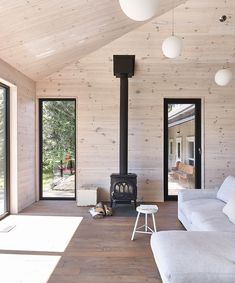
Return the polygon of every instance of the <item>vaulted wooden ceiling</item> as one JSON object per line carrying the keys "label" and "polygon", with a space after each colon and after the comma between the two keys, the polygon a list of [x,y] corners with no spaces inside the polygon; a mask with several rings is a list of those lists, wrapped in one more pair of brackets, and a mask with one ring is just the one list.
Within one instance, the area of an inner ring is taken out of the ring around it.
{"label": "vaulted wooden ceiling", "polygon": [[[0,0],[0,9],[1,13],[0,22],[1,31],[0,38],[0,56],[2,59],[34,80],[38,80],[62,68],[66,65],[85,56],[145,23],[141,22],[135,22],[126,17],[121,10],[119,4],[118,0],[22,0]],[[187,0],[161,0],[158,16]]]}

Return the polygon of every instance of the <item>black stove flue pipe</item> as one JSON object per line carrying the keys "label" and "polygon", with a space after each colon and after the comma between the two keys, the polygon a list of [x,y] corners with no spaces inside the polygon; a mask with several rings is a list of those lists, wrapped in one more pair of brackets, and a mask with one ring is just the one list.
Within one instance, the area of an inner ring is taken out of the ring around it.
{"label": "black stove flue pipe", "polygon": [[123,175],[128,175],[128,79],[134,75],[135,59],[135,55],[113,55],[113,61],[114,75],[118,78],[120,78],[120,138],[119,145],[120,143],[119,160],[119,173]]}
{"label": "black stove flue pipe", "polygon": [[121,74],[120,79],[120,134],[119,141],[120,145],[119,158],[119,173],[122,174],[127,174],[128,172],[128,79],[127,74]]}

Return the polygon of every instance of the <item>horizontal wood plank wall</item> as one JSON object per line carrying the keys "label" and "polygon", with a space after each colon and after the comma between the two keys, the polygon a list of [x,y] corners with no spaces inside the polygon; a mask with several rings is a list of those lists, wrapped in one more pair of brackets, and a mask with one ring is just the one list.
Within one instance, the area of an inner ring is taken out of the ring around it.
{"label": "horizontal wood plank wall", "polygon": [[[163,201],[163,97],[190,98],[202,98],[205,110],[203,126],[205,134],[205,187],[219,186],[226,175],[233,174],[235,170],[234,140],[235,126],[234,120],[235,112],[234,82],[229,86],[222,88],[215,85],[214,80],[214,74],[217,69],[221,68],[227,55],[232,57],[232,47],[231,42],[222,46],[213,44],[223,38],[219,21],[215,20],[215,24],[209,27],[195,16],[195,7],[200,16],[207,7],[214,3],[207,1],[203,2],[188,1],[185,5],[176,9],[175,13],[179,20],[179,35],[185,38],[184,54],[175,60],[166,59],[162,54],[161,47],[163,39],[170,35],[171,19],[170,12],[128,34],[95,52],[85,58],[70,65],[37,83],[37,97],[78,97],[78,107],[78,186],[86,184],[95,184],[102,188],[101,199],[105,200],[109,199],[109,175],[114,172],[118,172],[119,140],[119,80],[113,76],[113,65],[112,58],[113,54],[136,54],[136,69],[135,76],[129,80],[129,172],[138,173],[138,199],[146,201]],[[210,16],[214,16],[215,9],[212,9]],[[234,72],[234,64],[230,65]]]}
{"label": "horizontal wood plank wall", "polygon": [[17,88],[17,129],[18,133],[17,136],[18,171],[18,209],[19,211],[33,203],[36,199],[35,192],[35,145],[35,105],[36,87],[34,82],[18,71],[0,59],[0,78],[1,78],[16,86]]}

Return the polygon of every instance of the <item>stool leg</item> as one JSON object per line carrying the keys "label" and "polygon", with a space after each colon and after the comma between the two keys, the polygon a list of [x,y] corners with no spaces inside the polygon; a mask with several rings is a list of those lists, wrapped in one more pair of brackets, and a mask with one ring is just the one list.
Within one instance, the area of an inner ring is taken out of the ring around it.
{"label": "stool leg", "polygon": [[134,237],[136,230],[139,218],[140,214],[140,212],[138,212],[138,213],[135,224],[134,228],[131,239],[132,241],[134,238]]}
{"label": "stool leg", "polygon": [[152,213],[153,224],[154,228],[154,232],[157,232],[156,228],[155,219],[154,213]]}
{"label": "stool leg", "polygon": [[147,214],[145,214],[145,232],[147,232]]}

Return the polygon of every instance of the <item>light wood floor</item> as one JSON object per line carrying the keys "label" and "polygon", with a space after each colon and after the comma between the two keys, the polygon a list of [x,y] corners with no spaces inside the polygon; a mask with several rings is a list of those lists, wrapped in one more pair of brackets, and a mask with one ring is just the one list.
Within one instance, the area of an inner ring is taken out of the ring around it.
{"label": "light wood floor", "polygon": [[[115,216],[97,220],[93,220],[88,213],[88,209],[79,207],[72,201],[41,201],[31,206],[23,211],[22,214],[37,215],[52,215],[75,216],[80,216],[85,217],[75,233],[64,253],[59,254],[62,256],[48,283],[146,283],[158,283],[162,282],[156,266],[153,257],[150,247],[150,235],[137,234],[135,241],[130,240],[133,227],[135,221],[135,217],[119,217]],[[177,202],[158,203],[159,209],[156,219],[158,230],[179,230],[184,228],[177,219]]]}

